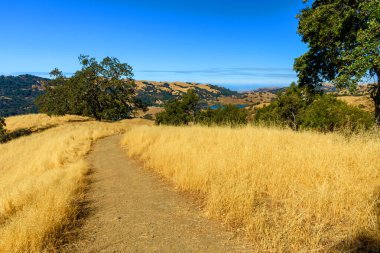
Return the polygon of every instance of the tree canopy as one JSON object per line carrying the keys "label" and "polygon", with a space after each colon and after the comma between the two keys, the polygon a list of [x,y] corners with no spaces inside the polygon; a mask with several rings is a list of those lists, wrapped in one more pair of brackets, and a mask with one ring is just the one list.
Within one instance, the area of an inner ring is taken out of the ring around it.
{"label": "tree canopy", "polygon": [[71,77],[65,77],[60,70],[55,69],[50,73],[53,78],[47,87],[46,93],[38,98],[36,102],[40,112],[46,113],[50,115],[58,115],[73,114],[93,117],[97,120],[118,120],[133,117],[137,109],[146,109],[144,105],[136,98],[136,86],[133,79],[133,71],[132,67],[125,63],[121,63],[117,58],[106,57],[100,63],[94,58],[82,55],[78,58],[83,68],[78,71]]}
{"label": "tree canopy", "polygon": [[229,104],[227,105],[221,106],[216,109],[207,108],[207,109],[202,111],[197,115],[196,119],[196,123],[198,124],[210,126],[214,125],[229,126],[233,126],[246,125],[248,122],[248,112],[246,109],[237,107],[236,105]]}
{"label": "tree canopy", "polygon": [[276,125],[289,127],[294,130],[305,129],[312,129],[324,132],[334,131],[338,130],[355,132],[362,129],[369,129],[374,123],[371,113],[349,105],[330,94],[318,93],[310,93],[308,87],[299,87],[293,84],[290,87],[280,94],[274,102],[267,106],[257,110],[255,117],[255,121],[260,124],[271,125]]}
{"label": "tree canopy", "polygon": [[375,103],[375,112],[377,124],[380,124],[380,16],[380,0],[303,0],[309,4],[298,16],[299,22],[298,32],[301,36],[303,41],[308,45],[309,50],[303,55],[296,59],[294,67],[298,74],[300,86],[304,86],[312,88],[319,86],[324,82],[329,81],[333,82],[338,88],[346,88],[355,89],[360,82],[374,83],[371,90],[371,95]]}
{"label": "tree canopy", "polygon": [[194,90],[190,89],[183,96],[181,99],[176,99],[172,100],[165,104],[164,111],[157,114],[156,117],[156,124],[173,125],[186,125],[194,121],[196,115],[200,110],[199,102],[199,98]]}
{"label": "tree canopy", "polygon": [[190,89],[181,98],[173,100],[165,104],[164,110],[156,115],[156,124],[171,125],[179,126],[180,125],[187,125],[192,122],[192,123],[210,126],[213,125],[222,125],[235,126],[247,124],[248,111],[243,108],[239,108],[235,105],[229,105],[221,106],[216,109],[212,109],[209,107],[205,110],[201,103],[198,96],[194,90]]}
{"label": "tree canopy", "polygon": [[285,125],[290,127],[294,130],[298,130],[302,122],[301,119],[302,111],[312,102],[314,98],[313,94],[308,94],[308,89],[299,87],[293,82],[290,87],[286,89],[281,93],[277,95],[279,96],[270,105],[258,111],[256,116],[256,120],[269,122],[275,124],[280,124]]}

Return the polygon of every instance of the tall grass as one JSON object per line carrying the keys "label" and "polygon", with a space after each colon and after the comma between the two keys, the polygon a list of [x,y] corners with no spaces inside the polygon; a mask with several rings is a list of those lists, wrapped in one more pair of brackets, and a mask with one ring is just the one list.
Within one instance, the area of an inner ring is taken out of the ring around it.
{"label": "tall grass", "polygon": [[348,139],[337,134],[321,134],[309,132],[296,133],[290,130],[270,129],[254,127],[236,128],[196,127],[136,127],[126,133],[122,141],[129,155],[143,161],[147,167],[156,171],[175,184],[179,190],[196,192],[205,197],[205,209],[208,215],[222,220],[232,229],[242,230],[253,242],[258,252],[278,252],[333,251],[354,249],[366,235],[366,240],[378,240],[377,225],[378,219],[376,207],[380,192],[376,190],[380,183],[380,139],[376,136],[355,136]]}
{"label": "tall grass", "polygon": [[53,251],[65,229],[73,220],[79,212],[78,203],[82,196],[85,176],[89,169],[85,157],[86,153],[90,150],[92,142],[101,137],[116,133],[120,130],[120,125],[92,122],[76,123],[67,124],[22,138],[0,145],[0,252],[32,252]]}
{"label": "tall grass", "polygon": [[88,121],[91,119],[87,117],[73,115],[61,116],[49,116],[45,114],[30,114],[26,115],[21,115],[9,117],[6,118],[6,127],[7,131],[13,131],[21,129],[31,129],[48,128],[46,127],[61,125],[69,122]]}

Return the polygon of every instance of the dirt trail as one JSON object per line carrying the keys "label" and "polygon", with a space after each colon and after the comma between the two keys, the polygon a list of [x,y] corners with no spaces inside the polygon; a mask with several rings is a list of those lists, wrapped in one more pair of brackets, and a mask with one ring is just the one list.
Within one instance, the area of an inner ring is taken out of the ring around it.
{"label": "dirt trail", "polygon": [[75,242],[65,251],[76,252],[161,252],[165,253],[176,252],[250,252],[244,243],[235,239],[233,233],[225,232],[221,225],[204,217],[200,209],[189,199],[176,192],[151,173],[142,169],[134,162],[128,159],[120,146],[120,136],[113,136],[97,141],[88,159],[92,166],[94,172],[91,176],[92,184],[88,196],[91,213],[86,219],[83,226],[80,230],[79,240]]}

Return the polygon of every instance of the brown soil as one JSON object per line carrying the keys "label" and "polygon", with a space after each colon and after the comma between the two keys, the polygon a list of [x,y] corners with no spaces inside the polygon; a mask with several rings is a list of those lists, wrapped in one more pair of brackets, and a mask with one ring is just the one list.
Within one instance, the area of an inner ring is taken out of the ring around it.
{"label": "brown soil", "polygon": [[136,163],[127,158],[120,146],[120,136],[113,136],[101,140],[97,142],[88,158],[94,173],[90,175],[92,183],[88,195],[89,207],[91,213],[84,221],[79,233],[79,238],[64,250],[70,252],[161,252],[165,253],[178,252],[250,252],[250,248],[244,241],[237,239],[233,233],[225,231],[219,223],[207,219],[194,201],[174,191],[164,182],[150,172],[144,170]]}

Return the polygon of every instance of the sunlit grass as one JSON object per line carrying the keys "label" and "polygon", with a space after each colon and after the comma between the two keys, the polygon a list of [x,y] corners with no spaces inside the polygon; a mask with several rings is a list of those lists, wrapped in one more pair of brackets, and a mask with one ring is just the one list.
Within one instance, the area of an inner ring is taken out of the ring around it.
{"label": "sunlit grass", "polygon": [[27,115],[21,115],[9,117],[6,118],[6,127],[7,131],[13,131],[21,129],[28,129],[30,128],[35,129],[44,128],[52,126],[55,126],[70,122],[87,121],[91,119],[87,117],[78,116],[74,115],[60,116],[49,116],[45,114],[29,114]]}
{"label": "sunlit grass", "polygon": [[126,133],[122,142],[129,155],[143,161],[146,166],[156,171],[172,182],[180,190],[195,192],[205,197],[205,211],[211,217],[220,219],[232,229],[242,230],[252,241],[258,252],[338,251],[338,245],[354,243],[356,238],[364,234],[377,237],[377,216],[375,208],[379,194],[376,190],[380,183],[379,167],[380,161],[380,142],[378,135],[368,136],[354,136],[349,139],[337,134],[321,134],[308,132],[298,133],[288,130],[248,127],[235,129],[214,127],[136,127]]}
{"label": "sunlit grass", "polygon": [[[13,252],[51,252],[55,250],[67,229],[72,227],[79,210],[79,202],[83,197],[86,175],[89,169],[85,156],[90,150],[93,142],[102,137],[118,133],[129,129],[131,125],[148,124],[143,120],[136,119],[113,123],[100,123],[95,121],[78,123],[69,123],[38,133],[11,141],[5,144],[0,144],[0,252],[8,253]],[[42,115],[28,115],[12,118],[10,122],[18,121],[13,127],[40,127],[46,124],[57,124],[80,118],[71,116],[50,118]]]}

